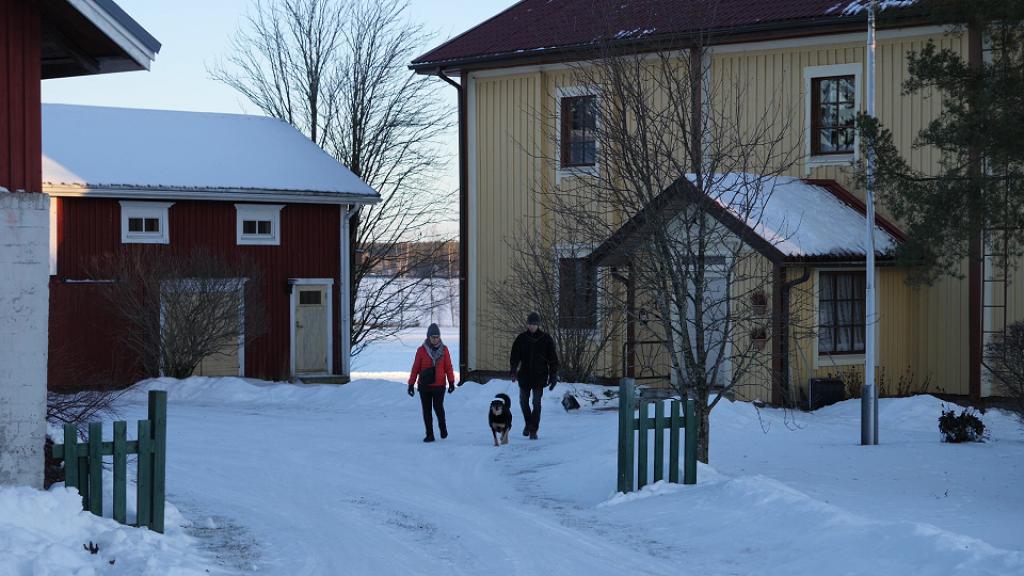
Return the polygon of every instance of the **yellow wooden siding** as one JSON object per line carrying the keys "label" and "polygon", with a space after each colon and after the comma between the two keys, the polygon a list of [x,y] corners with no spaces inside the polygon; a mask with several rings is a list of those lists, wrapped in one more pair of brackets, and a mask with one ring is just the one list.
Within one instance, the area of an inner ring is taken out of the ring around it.
{"label": "yellow wooden siding", "polygon": [[540,74],[530,74],[508,77],[475,79],[475,111],[476,179],[475,186],[477,229],[476,261],[469,264],[476,267],[477,326],[475,370],[507,370],[510,342],[493,326],[497,320],[489,294],[489,287],[498,282],[516,282],[510,275],[510,253],[506,242],[523,231],[522,226],[535,222],[539,214],[540,150],[541,132],[538,109]]}
{"label": "yellow wooden siding", "polygon": [[239,357],[239,348],[237,343],[228,343],[220,352],[212,354],[203,359],[193,372],[194,376],[237,376],[240,374]]}

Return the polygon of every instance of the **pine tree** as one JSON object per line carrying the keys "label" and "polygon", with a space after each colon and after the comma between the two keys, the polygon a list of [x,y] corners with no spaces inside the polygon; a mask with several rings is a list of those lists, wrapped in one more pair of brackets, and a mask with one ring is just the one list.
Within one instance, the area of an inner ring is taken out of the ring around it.
{"label": "pine tree", "polygon": [[937,8],[932,13],[942,22],[958,22],[959,31],[976,31],[984,37],[982,59],[973,66],[966,54],[940,48],[930,41],[921,51],[908,54],[910,79],[904,83],[904,94],[929,93],[942,98],[941,114],[916,135],[915,148],[932,147],[941,153],[938,172],[929,174],[913,169],[894,144],[893,134],[874,117],[860,116],[861,144],[865,151],[873,146],[876,156],[875,186],[880,199],[907,233],[909,240],[900,247],[897,255],[901,263],[912,266],[912,280],[929,283],[945,274],[958,276],[965,257],[979,258],[978,250],[970,251],[971,241],[994,229],[1004,231],[1010,256],[1020,255],[1024,250],[1024,2],[1001,0],[941,0],[928,4]]}

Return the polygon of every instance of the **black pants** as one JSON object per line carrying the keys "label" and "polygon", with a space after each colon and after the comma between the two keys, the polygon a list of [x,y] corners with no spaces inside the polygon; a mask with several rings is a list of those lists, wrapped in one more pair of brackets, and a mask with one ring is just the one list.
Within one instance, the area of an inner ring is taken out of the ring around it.
{"label": "black pants", "polygon": [[[523,414],[525,426],[534,431],[538,431],[541,413],[541,401],[544,390],[544,385],[535,387],[525,386],[520,386],[520,404]],[[531,410],[531,391],[533,396]]]}
{"label": "black pants", "polygon": [[441,433],[446,435],[446,424],[444,406],[445,386],[420,386],[419,392],[426,434],[429,437],[433,437],[433,422],[431,408],[437,414],[438,426]]}

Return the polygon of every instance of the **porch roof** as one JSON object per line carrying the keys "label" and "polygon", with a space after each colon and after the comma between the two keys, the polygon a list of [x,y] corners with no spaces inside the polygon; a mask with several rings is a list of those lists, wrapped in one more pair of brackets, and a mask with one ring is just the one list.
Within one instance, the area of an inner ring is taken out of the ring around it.
{"label": "porch roof", "polygon": [[116,108],[53,104],[44,104],[42,112],[43,140],[43,182],[45,191],[58,195],[148,198],[244,199],[277,201],[293,197],[295,202],[338,203],[369,203],[378,201],[378,193],[289,124],[273,118],[247,115]]}
{"label": "porch roof", "polygon": [[[713,201],[705,203],[707,214],[716,219],[750,246],[777,264],[818,261],[822,262],[860,260],[866,257],[864,204],[836,182],[829,180],[803,180],[787,176],[765,177],[741,173],[711,175],[705,196]],[[701,192],[694,183],[694,175],[685,175],[668,187],[647,206],[631,218],[591,254],[592,264],[606,267],[627,265],[632,254],[655,229],[666,226],[689,205],[700,199]],[[888,257],[903,239],[902,232],[883,218],[876,215],[875,236],[876,257]]]}

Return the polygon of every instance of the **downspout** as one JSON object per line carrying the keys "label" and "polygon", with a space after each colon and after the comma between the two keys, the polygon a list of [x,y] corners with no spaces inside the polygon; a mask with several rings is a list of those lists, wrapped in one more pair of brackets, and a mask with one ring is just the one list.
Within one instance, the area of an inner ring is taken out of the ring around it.
{"label": "downspout", "polygon": [[788,328],[791,314],[791,289],[809,280],[812,269],[808,266],[804,266],[802,275],[790,281],[785,280],[786,267],[776,264],[773,271],[772,342],[772,370],[773,374],[772,403],[776,405],[788,404],[790,400],[789,396],[791,392],[790,355],[790,345]]}
{"label": "downspout", "polygon": [[467,107],[465,87],[468,77],[464,71],[461,75],[461,84],[454,81],[439,68],[434,74],[457,89],[458,106],[459,168],[459,335],[459,360],[460,384],[469,376],[468,353],[470,346],[468,334],[469,327],[468,286],[467,277],[469,265],[468,258],[469,242],[468,181],[468,163],[467,156],[468,140],[466,111]]}
{"label": "downspout", "polygon": [[341,221],[341,273],[338,309],[341,316],[341,374],[345,377],[351,377],[351,344],[352,316],[354,312],[354,301],[351,284],[352,280],[352,270],[354,262],[354,234],[357,224],[353,226],[352,219],[358,217],[360,210],[360,205],[344,205]]}

